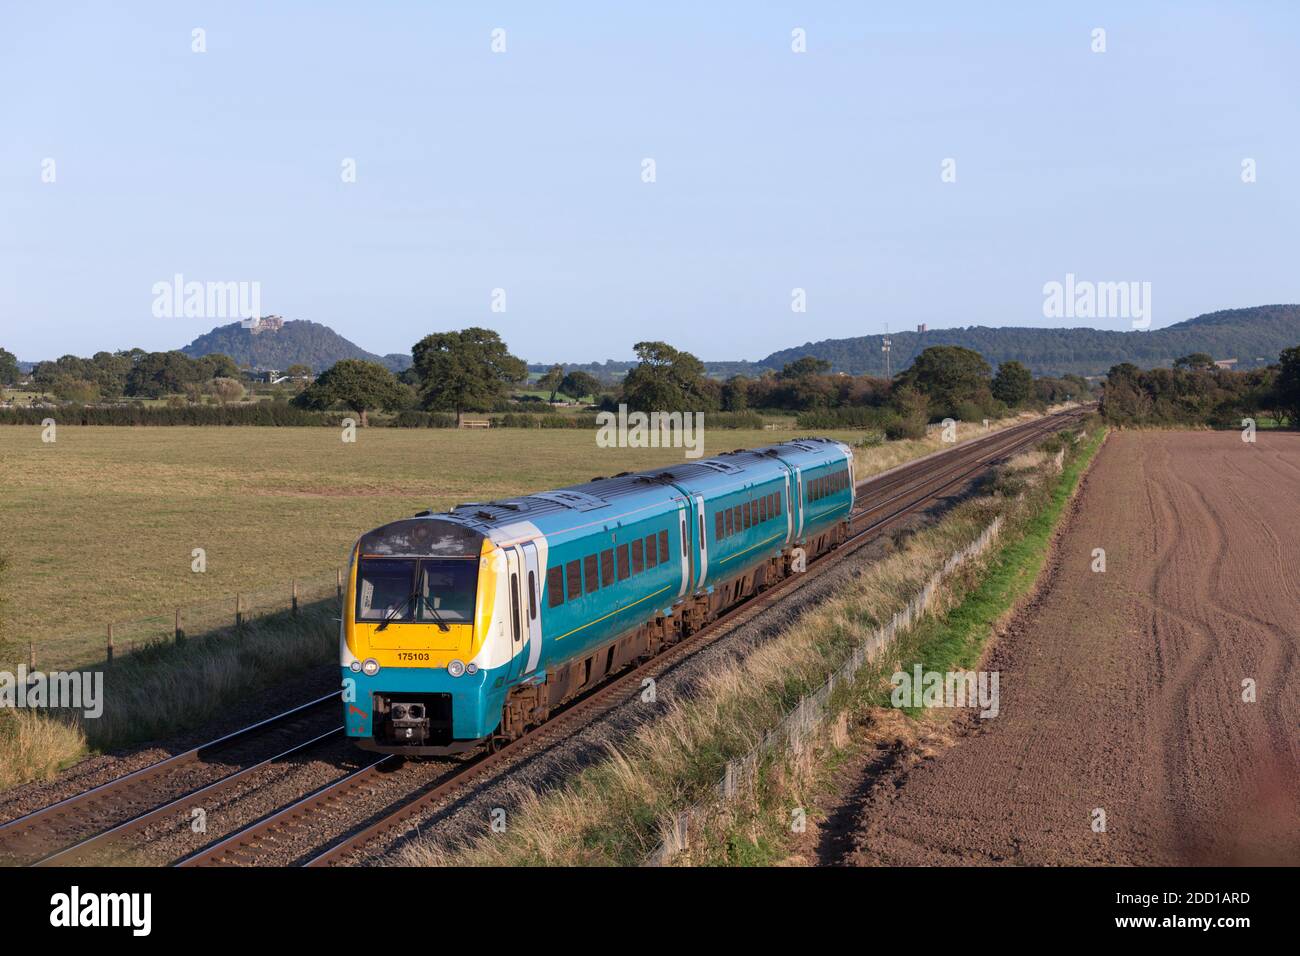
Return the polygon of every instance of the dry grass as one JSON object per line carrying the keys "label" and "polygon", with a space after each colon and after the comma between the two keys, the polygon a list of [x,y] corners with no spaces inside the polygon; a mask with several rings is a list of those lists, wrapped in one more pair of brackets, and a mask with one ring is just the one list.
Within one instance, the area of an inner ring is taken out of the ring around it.
{"label": "dry grass", "polygon": [[86,742],[77,727],[27,710],[0,710],[0,790],[34,780],[50,778],[60,769],[80,757],[86,749]]}
{"label": "dry grass", "polygon": [[[662,466],[683,458],[681,449],[597,449],[591,432],[574,430],[360,430],[356,444],[342,443],[336,430],[324,428],[190,427],[60,427],[57,443],[45,444],[37,427],[0,426],[0,458],[6,462],[6,493],[0,501],[0,519],[11,559],[11,638],[20,653],[33,641],[40,667],[84,666],[101,658],[105,626],[207,602],[230,601],[235,593],[276,587],[287,595],[290,580],[333,573],[358,535],[376,525],[429,507],[439,511],[461,502],[509,496],[579,482],[600,474]],[[857,451],[859,474],[867,476],[942,447],[937,434],[920,441],[889,443]],[[792,429],[705,432],[705,454],[789,439],[799,433]],[[207,572],[192,573],[191,554],[196,547],[206,550]],[[862,432],[841,431],[824,433],[854,444]],[[962,426],[962,439],[982,433],[982,426]]]}
{"label": "dry grass", "polygon": [[[909,439],[862,447],[855,447],[855,476],[860,480],[890,469],[925,455],[951,448],[952,444],[943,442],[941,429],[932,428],[923,439]],[[975,423],[956,422],[957,444],[963,443],[1039,417],[1034,413],[1025,412],[1016,416],[991,421],[987,430],[980,421]],[[1049,413],[1068,407],[1063,405],[1049,409]]]}

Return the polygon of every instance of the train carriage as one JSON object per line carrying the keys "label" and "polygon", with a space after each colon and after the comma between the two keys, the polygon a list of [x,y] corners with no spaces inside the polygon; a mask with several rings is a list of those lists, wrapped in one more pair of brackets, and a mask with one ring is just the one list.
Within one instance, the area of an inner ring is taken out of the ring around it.
{"label": "train carriage", "polygon": [[816,437],[730,453],[660,471],[618,475],[569,488],[417,515],[363,534],[353,551],[345,598],[340,640],[346,733],[367,749],[417,755],[444,754],[510,740],[548,717],[551,710],[620,668],[696,631],[730,606],[801,567],[802,556],[831,548],[843,537],[854,498],[852,451],[840,442]]}

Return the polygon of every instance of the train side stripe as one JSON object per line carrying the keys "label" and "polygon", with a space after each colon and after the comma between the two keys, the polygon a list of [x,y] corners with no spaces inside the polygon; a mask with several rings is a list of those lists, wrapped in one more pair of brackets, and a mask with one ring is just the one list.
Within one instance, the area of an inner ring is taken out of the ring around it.
{"label": "train side stripe", "polygon": [[588,622],[561,635],[555,638],[556,642],[623,611],[646,601],[670,589],[672,585],[668,585],[630,604],[624,605],[600,617]]}

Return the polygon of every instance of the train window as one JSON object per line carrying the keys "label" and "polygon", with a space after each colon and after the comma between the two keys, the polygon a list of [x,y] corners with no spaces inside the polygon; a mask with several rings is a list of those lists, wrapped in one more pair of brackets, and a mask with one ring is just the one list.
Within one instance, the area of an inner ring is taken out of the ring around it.
{"label": "train window", "polygon": [[655,534],[650,534],[645,540],[645,550],[648,568],[652,568],[656,567],[658,563],[658,559]]}
{"label": "train window", "polygon": [[567,599],[572,600],[578,598],[582,593],[582,580],[580,562],[579,560],[572,560],[566,565],[567,587]]}
{"label": "train window", "polygon": [[644,543],[642,539],[638,537],[631,544],[631,549],[632,571],[633,575],[640,574],[644,569],[644,556],[643,549]]}
{"label": "train window", "polygon": [[748,529],[751,525],[751,513],[750,502],[747,501],[742,504],[741,510],[744,528]]}
{"label": "train window", "polygon": [[597,564],[598,559],[596,555],[592,554],[584,557],[584,569],[585,587],[586,593],[592,593],[599,589],[600,584],[598,575]]}
{"label": "train window", "polygon": [[715,540],[719,541],[723,539],[725,531],[725,525],[723,513],[719,511],[715,513]]}
{"label": "train window", "polygon": [[666,563],[669,559],[669,538],[667,530],[663,530],[658,533],[659,549],[659,563]]}
{"label": "train window", "polygon": [[738,533],[743,530],[743,520],[741,507],[738,505],[731,509],[734,519],[734,529],[736,533]]}
{"label": "train window", "polygon": [[725,533],[727,537],[734,533],[734,525],[732,509],[727,509],[724,514],[725,520]]}
{"label": "train window", "polygon": [[620,581],[627,579],[630,575],[629,550],[628,545],[624,544],[619,546],[616,551],[617,567],[617,579]]}
{"label": "train window", "polygon": [[535,578],[534,572],[530,570],[528,573],[529,597],[529,615],[530,619],[536,619],[537,615],[536,593]]}
{"label": "train window", "polygon": [[768,497],[765,495],[759,499],[760,522],[766,522],[768,519]]}
{"label": "train window", "polygon": [[600,553],[600,583],[602,587],[610,586],[614,581],[614,557],[612,549],[606,549]]}
{"label": "train window", "polygon": [[782,512],[781,506],[782,498],[782,493],[779,492],[772,495],[773,498],[774,514],[779,517]]}
{"label": "train window", "polygon": [[548,596],[548,606],[553,607],[560,605],[564,600],[563,567],[558,566],[548,569],[546,588]]}

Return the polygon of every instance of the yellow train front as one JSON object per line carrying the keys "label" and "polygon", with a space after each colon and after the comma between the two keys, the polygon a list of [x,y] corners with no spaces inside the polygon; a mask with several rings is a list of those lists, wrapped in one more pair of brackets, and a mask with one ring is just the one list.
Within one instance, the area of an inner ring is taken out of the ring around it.
{"label": "yellow train front", "polygon": [[346,733],[366,749],[414,755],[439,755],[514,739],[571,699],[618,670],[701,627],[728,607],[798,570],[808,558],[843,540],[854,495],[852,451],[840,442],[815,437],[675,465],[671,470],[630,474],[501,501],[463,505],[441,515],[427,512],[377,528],[361,537],[353,553],[342,614],[341,655]]}
{"label": "yellow train front", "polygon": [[354,550],[345,595],[340,649],[346,733],[366,749],[419,755],[446,754],[473,747],[491,734],[499,723],[511,653],[494,645],[493,637],[503,637],[498,579],[504,573],[504,556],[483,534],[454,522],[422,516],[390,523],[363,536]]}

